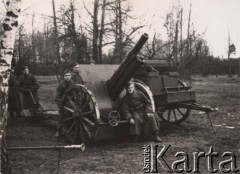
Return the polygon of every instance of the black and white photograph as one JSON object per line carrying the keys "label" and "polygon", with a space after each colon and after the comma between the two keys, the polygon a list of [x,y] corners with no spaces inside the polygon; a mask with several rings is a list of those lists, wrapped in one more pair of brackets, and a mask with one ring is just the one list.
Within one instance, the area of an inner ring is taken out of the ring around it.
{"label": "black and white photograph", "polygon": [[154,173],[164,174],[173,173],[240,173],[240,22],[240,0],[43,0],[39,1],[29,0],[1,0],[0,5],[0,169],[0,174],[123,174]]}

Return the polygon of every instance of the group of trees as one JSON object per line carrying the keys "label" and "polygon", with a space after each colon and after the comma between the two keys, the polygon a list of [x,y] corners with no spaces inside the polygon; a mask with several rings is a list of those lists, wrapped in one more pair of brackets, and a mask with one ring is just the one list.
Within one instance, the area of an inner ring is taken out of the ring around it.
{"label": "group of trees", "polygon": [[[131,8],[127,0],[94,0],[92,10],[85,6],[84,0],[82,3],[83,9],[88,15],[90,19],[82,19],[76,6],[75,0],[70,0],[68,5],[62,5],[60,10],[56,11],[54,0],[52,0],[53,14],[52,16],[42,16],[43,26],[43,31],[35,31],[34,14],[32,16],[32,33],[27,32],[25,28],[21,26],[18,33],[18,37],[15,43],[15,51],[14,56],[19,64],[24,65],[22,64],[32,65],[31,67],[35,68],[41,64],[53,65],[57,68],[75,63],[119,63],[126,55],[126,47],[130,46],[134,39],[133,34],[144,26],[137,26],[131,27],[127,26],[127,21],[133,17],[130,14]],[[107,46],[112,48],[108,55],[104,54],[103,49]]]}
{"label": "group of trees", "polygon": [[[67,5],[62,5],[60,9],[56,11],[55,4],[55,0],[52,0],[52,6],[53,12],[51,16],[46,16],[42,15],[42,19],[43,31],[36,30],[35,15],[31,14],[32,22],[32,32],[26,31],[25,26],[20,26],[17,39],[15,43],[14,56],[18,63],[19,67],[23,65],[30,65],[32,71],[37,74],[47,75],[48,74],[55,74],[59,71],[71,66],[75,63],[81,63],[85,64],[92,63],[98,64],[105,63],[120,63],[126,56],[127,52],[134,44],[136,33],[146,25],[142,24],[131,26],[128,21],[135,19],[131,12],[131,6],[127,0],[92,0],[92,6],[86,5],[84,1],[77,4],[75,0],[70,0]],[[194,24],[191,18],[191,4],[188,11],[184,11],[180,3],[172,6],[171,10],[166,14],[163,25],[167,34],[167,39],[163,40],[160,34],[156,32],[153,37],[146,44],[141,52],[145,59],[167,59],[170,64],[176,66],[181,76],[189,77],[192,73],[213,74],[226,72],[219,67],[225,67],[226,61],[214,58],[211,54],[206,40],[203,39],[204,32],[200,33],[195,29]],[[209,60],[215,61],[217,70],[213,72],[212,68],[200,68],[210,66]],[[89,18],[87,19],[81,17],[79,8],[78,10],[79,5],[83,6],[81,10],[85,12]],[[231,71],[238,72],[238,66],[234,66]],[[48,71],[43,71],[43,67],[49,66]],[[106,47],[110,48],[108,52],[104,51]]]}
{"label": "group of trees", "polygon": [[147,51],[147,55],[146,56],[150,59],[162,58],[168,60],[171,64],[177,68],[181,76],[188,76],[192,74],[193,68],[193,63],[197,61],[201,58],[202,59],[206,58],[210,56],[210,52],[207,43],[207,41],[203,39],[204,33],[200,33],[195,29],[194,24],[191,19],[191,4],[188,12],[186,13],[187,19],[184,19],[184,10],[181,4],[173,5],[171,10],[166,14],[164,21],[164,27],[167,33],[167,40],[165,41],[159,40],[155,33],[152,43],[146,45]]}

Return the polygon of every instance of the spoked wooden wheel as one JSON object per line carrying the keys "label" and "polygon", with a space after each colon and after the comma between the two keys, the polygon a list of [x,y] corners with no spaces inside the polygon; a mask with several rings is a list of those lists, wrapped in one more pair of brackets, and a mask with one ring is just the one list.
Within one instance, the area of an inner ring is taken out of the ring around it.
{"label": "spoked wooden wheel", "polygon": [[63,100],[62,107],[62,112],[60,119],[62,132],[63,132],[68,140],[72,143],[80,142],[83,143],[93,139],[96,131],[97,125],[97,121],[99,116],[99,112],[95,101],[93,96],[91,92],[81,85],[76,85],[67,93]]}
{"label": "spoked wooden wheel", "polygon": [[172,105],[167,105],[166,107],[162,108],[158,108],[157,112],[158,112],[159,117],[165,122],[169,123],[176,124],[180,123],[184,121],[189,117],[191,109],[187,108],[184,108],[176,106],[174,104]]}

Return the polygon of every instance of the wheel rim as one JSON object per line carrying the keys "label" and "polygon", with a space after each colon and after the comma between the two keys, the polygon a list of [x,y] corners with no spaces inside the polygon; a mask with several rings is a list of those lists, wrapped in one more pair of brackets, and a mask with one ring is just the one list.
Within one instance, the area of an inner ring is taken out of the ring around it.
{"label": "wheel rim", "polygon": [[154,112],[156,111],[155,104],[152,92],[150,88],[145,84],[139,80],[136,80],[135,78],[134,82],[136,86],[136,88],[145,94],[150,101],[152,105],[152,111]]}
{"label": "wheel rim", "polygon": [[188,108],[183,108],[171,106],[168,107],[163,108],[159,108],[158,110],[158,114],[159,116],[164,122],[176,124],[180,123],[184,121],[189,117],[190,113],[191,110]]}
{"label": "wheel rim", "polygon": [[67,93],[63,101],[62,108],[63,113],[60,119],[61,125],[62,130],[67,139],[72,143],[80,142],[83,143],[91,140],[94,138],[97,126],[98,109],[95,102],[94,101],[92,93],[89,92],[86,88],[81,85],[76,85],[71,91]]}

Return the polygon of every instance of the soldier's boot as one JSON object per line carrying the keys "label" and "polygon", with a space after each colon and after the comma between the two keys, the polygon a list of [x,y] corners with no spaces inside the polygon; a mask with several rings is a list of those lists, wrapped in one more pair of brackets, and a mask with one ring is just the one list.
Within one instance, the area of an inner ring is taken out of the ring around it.
{"label": "soldier's boot", "polygon": [[153,140],[156,142],[162,142],[162,140],[159,136],[159,135],[158,131],[155,131],[154,133]]}

